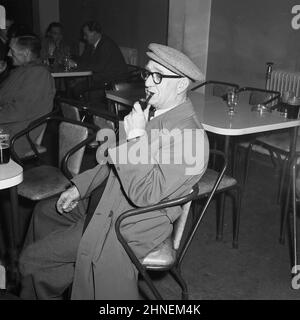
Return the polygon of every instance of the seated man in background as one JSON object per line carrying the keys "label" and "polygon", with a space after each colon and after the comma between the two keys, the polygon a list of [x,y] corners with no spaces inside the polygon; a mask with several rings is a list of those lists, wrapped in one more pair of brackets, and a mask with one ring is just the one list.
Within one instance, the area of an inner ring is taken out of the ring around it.
{"label": "seated man in background", "polygon": [[[92,89],[99,89],[90,94],[92,100],[96,102],[104,99],[104,90],[105,84],[116,79],[121,79],[125,77],[127,72],[127,69],[125,61],[120,49],[114,41],[103,33],[102,32],[100,24],[94,21],[91,21],[84,24],[82,28],[83,38],[86,44],[85,50],[77,62],[79,69],[84,70],[89,70],[93,72],[92,81]],[[84,79],[73,80],[71,84],[71,91],[74,98],[79,98],[89,89],[87,81]],[[75,62],[71,62],[71,66],[75,66]]]}
{"label": "seated man in background", "polygon": [[[20,36],[11,40],[10,47],[8,55],[10,56],[15,67],[10,73],[7,79],[0,84],[0,127],[6,130],[12,136],[21,130],[26,128],[30,122],[46,114],[52,110],[53,104],[53,100],[55,93],[55,87],[54,80],[46,67],[41,64],[39,59],[40,55],[41,45],[40,40],[35,36]],[[21,156],[31,149],[29,144],[25,138],[17,142],[16,149],[17,153]],[[37,138],[41,130],[40,128],[33,133],[33,142]]]}
{"label": "seated man in background", "polygon": [[[206,170],[209,151],[208,140],[190,100],[186,95],[191,80],[202,80],[203,76],[200,70],[187,56],[172,48],[157,44],[150,44],[148,55],[150,59],[144,77],[147,97],[151,97],[148,103],[157,109],[155,113],[150,112],[150,105],[143,111],[139,102],[135,103],[132,111],[124,120],[126,139],[116,147],[112,142],[106,158],[105,148],[100,147],[97,152],[98,165],[93,169],[83,172],[72,180],[72,186],[60,195],[58,200],[54,198],[40,202],[35,208],[20,260],[20,270],[23,278],[21,296],[25,299],[61,299],[64,291],[72,284],[72,299],[139,299],[137,271],[116,237],[114,225],[119,215],[134,207],[142,207],[188,194]],[[160,246],[172,233],[173,223],[182,213],[181,207],[174,207],[131,218],[120,228],[140,260],[154,249]],[[99,130],[98,139],[102,141],[109,136]],[[91,198],[87,212],[85,199]],[[137,161],[138,151],[143,160]]]}

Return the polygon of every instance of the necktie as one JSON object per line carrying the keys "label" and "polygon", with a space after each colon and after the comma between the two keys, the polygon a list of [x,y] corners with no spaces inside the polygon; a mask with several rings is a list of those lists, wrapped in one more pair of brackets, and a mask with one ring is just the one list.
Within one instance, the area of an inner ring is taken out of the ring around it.
{"label": "necktie", "polygon": [[148,116],[148,121],[150,121],[154,116],[156,109],[155,107],[151,106],[150,105]]}

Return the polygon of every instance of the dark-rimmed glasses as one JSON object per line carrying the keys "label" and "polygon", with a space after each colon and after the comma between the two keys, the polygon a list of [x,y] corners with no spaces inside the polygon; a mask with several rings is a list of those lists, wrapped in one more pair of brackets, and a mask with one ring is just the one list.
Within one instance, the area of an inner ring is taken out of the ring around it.
{"label": "dark-rimmed glasses", "polygon": [[156,84],[160,84],[163,78],[183,78],[183,76],[177,75],[164,75],[158,72],[150,72],[149,70],[143,69],[145,70],[141,70],[141,78],[146,81],[151,74],[154,83]]}

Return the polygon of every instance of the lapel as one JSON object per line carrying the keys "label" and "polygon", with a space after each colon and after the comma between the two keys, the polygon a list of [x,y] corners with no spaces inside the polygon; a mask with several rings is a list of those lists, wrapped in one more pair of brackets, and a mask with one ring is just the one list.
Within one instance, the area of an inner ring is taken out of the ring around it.
{"label": "lapel", "polygon": [[152,129],[160,129],[158,130],[166,129],[170,130],[176,127],[179,128],[181,127],[180,123],[184,120],[193,116],[195,116],[195,112],[192,104],[189,98],[188,97],[187,101],[160,115],[154,118],[150,121],[148,122],[146,126],[146,131],[148,135]]}

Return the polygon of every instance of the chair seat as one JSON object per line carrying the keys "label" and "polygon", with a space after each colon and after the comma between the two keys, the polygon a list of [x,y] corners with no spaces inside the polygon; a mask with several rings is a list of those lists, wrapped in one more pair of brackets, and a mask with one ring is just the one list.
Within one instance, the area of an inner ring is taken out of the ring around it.
{"label": "chair seat", "polygon": [[69,181],[62,173],[58,168],[45,165],[37,167],[24,171],[24,179],[22,183],[18,187],[18,194],[26,198],[36,201],[47,198],[60,193],[63,192],[70,183]]}
{"label": "chair seat", "polygon": [[[46,152],[47,150],[47,148],[41,145],[35,145],[39,155],[40,154],[41,154]],[[30,150],[24,154],[24,156],[25,158],[30,157],[36,156],[35,155],[35,154],[33,150]]]}
{"label": "chair seat", "polygon": [[156,248],[145,257],[142,262],[142,265],[146,267],[146,269],[151,270],[165,270],[171,268],[174,263],[176,259],[176,250],[173,249],[172,241],[171,238],[167,238],[158,248]]}
{"label": "chair seat", "polygon": [[[258,141],[271,146],[277,148],[286,152],[289,152],[290,142],[290,136],[289,132],[285,132],[281,133],[276,133],[260,137],[257,139]],[[300,143],[299,139],[297,139],[297,143],[296,150],[297,152],[300,151]]]}
{"label": "chair seat", "polygon": [[[204,175],[203,175],[198,183],[199,191],[199,195],[203,195],[209,193],[212,189],[216,181],[219,174],[219,173],[214,170],[210,169],[207,169]],[[219,191],[233,186],[237,184],[237,180],[232,177],[227,175],[224,175],[217,189],[217,191]]]}
{"label": "chair seat", "polygon": [[[270,155],[269,151],[267,149],[260,145],[254,144],[252,148],[252,150],[258,153],[266,155]],[[243,142],[239,143],[239,146],[246,149],[249,147],[250,142],[249,141],[247,142]]]}
{"label": "chair seat", "polygon": [[[273,133],[268,135],[264,135],[256,139],[257,142],[260,143],[270,146],[271,148],[275,148],[284,152],[288,153],[289,151],[290,141],[290,137],[289,132],[283,132],[279,133]],[[264,154],[269,155],[269,151],[263,146],[258,144],[254,144],[252,150],[261,154]],[[248,148],[250,142],[243,142],[239,144],[239,145],[244,148]],[[299,152],[300,150],[300,141],[298,138],[297,140],[296,151]],[[282,155],[281,156],[282,160],[284,160],[286,156]]]}

